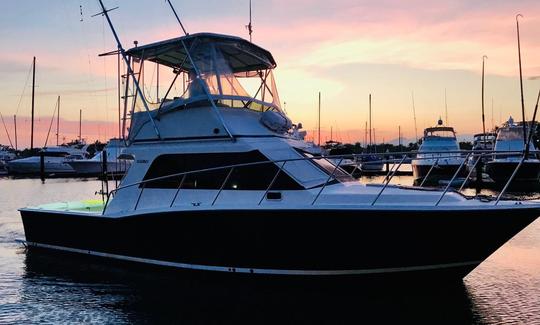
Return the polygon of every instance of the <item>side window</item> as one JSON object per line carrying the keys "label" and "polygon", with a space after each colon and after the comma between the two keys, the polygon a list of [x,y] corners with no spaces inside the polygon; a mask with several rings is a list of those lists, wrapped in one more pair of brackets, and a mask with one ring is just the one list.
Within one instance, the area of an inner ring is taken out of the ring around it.
{"label": "side window", "polygon": [[[270,184],[278,171],[278,167],[258,151],[254,150],[249,152],[231,153],[176,154],[168,154],[157,157],[152,163],[143,180],[148,180],[163,177],[165,178],[147,182],[145,188],[177,188],[181,185],[182,189],[219,189],[231,171],[231,168],[218,168],[231,165],[262,162],[261,163],[245,166],[235,167],[224,186],[228,190],[265,190]],[[272,190],[298,190],[304,188],[289,176],[285,171],[281,171],[271,187]],[[182,184],[183,175],[172,177],[165,176],[199,170],[207,170],[199,172],[186,174]]]}

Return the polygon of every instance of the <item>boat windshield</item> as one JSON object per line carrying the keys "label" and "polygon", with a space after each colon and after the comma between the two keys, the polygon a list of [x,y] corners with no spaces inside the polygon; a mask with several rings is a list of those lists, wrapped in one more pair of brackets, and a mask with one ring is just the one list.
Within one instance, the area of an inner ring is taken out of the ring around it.
{"label": "boat windshield", "polygon": [[425,137],[426,138],[450,138],[455,139],[455,135],[454,131],[450,130],[446,130],[441,128],[441,129],[426,130]]}
{"label": "boat windshield", "polygon": [[510,128],[504,128],[500,129],[497,137],[497,141],[506,141],[519,140],[523,141],[523,129],[520,127],[514,127]]}

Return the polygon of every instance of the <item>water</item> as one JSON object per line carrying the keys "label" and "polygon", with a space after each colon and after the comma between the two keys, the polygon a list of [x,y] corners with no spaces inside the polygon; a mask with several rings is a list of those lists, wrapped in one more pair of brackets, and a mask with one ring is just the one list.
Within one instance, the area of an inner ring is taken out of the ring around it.
{"label": "water", "polygon": [[[423,289],[380,287],[340,291],[308,290],[278,287],[228,286],[220,282],[186,278],[173,272],[151,270],[104,260],[61,256],[39,252],[27,251],[14,241],[25,236],[17,208],[25,206],[57,201],[92,198],[94,192],[100,189],[100,182],[63,179],[47,180],[46,185],[35,179],[0,179],[0,323],[79,323],[83,322],[102,323],[230,323],[349,323],[372,322],[448,324],[499,324],[503,323],[526,324],[540,324],[540,218],[500,249],[468,276],[461,286]],[[394,180],[405,185],[411,180],[406,177],[399,177]],[[370,181],[380,181],[379,177]]]}

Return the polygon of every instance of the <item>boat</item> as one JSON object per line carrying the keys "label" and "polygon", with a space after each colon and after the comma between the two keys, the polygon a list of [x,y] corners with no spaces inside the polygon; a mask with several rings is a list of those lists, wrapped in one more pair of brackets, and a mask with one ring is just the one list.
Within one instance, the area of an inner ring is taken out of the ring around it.
{"label": "boat", "polygon": [[66,163],[74,170],[77,175],[84,176],[99,176],[103,174],[103,166],[104,162],[103,153],[106,153],[106,159],[107,175],[114,177],[118,177],[123,175],[131,165],[132,161],[128,156],[123,155],[125,147],[122,140],[118,139],[111,139],[104,148],[103,151],[98,151],[91,159],[72,159],[68,156],[66,159]]}
{"label": "boat", "polygon": [[8,173],[11,175],[39,175],[41,171],[41,155],[44,155],[44,173],[48,175],[70,175],[75,174],[75,170],[65,161],[68,156],[72,160],[79,159],[83,159],[87,157],[87,145],[78,142],[68,145],[45,147],[40,150],[38,155],[13,160],[9,161],[7,165]]}
{"label": "boat", "polygon": [[[137,99],[141,105],[125,105],[142,109],[132,112],[125,153],[133,156],[135,160],[117,188],[108,194],[106,201],[61,202],[20,209],[26,239],[22,242],[31,249],[45,249],[176,269],[181,273],[253,281],[283,281],[321,283],[340,283],[345,286],[371,278],[417,279],[416,283],[439,282],[458,282],[507,241],[536,219],[540,212],[540,201],[489,201],[467,197],[459,193],[379,184],[368,185],[360,183],[324,157],[315,156],[306,151],[311,145],[290,133],[291,121],[281,107],[273,74],[276,64],[270,52],[242,38],[214,33],[193,33],[188,35],[140,46],[124,51],[119,40],[118,47],[125,54],[128,74],[133,75],[132,62],[157,63],[189,78],[186,92],[153,109],[141,95]],[[249,78],[248,82],[256,82],[266,91],[248,94],[242,86],[243,78]],[[140,84],[135,83],[136,92],[141,92]]]}
{"label": "boat", "polygon": [[[493,159],[486,164],[486,172],[493,181],[504,184],[512,175],[523,158],[523,153],[525,146],[525,142],[523,134],[523,124],[519,125],[515,123],[511,116],[508,121],[501,127],[497,130],[497,136],[494,149],[496,153],[493,155]],[[513,184],[520,184],[524,185],[527,183],[534,185],[539,182],[540,176],[540,161],[534,152],[535,150],[532,140],[529,144],[529,149],[532,153],[528,155],[527,159],[524,159],[513,180]]]}
{"label": "boat", "polygon": [[14,159],[16,159],[16,155],[13,151],[9,150],[9,147],[1,145],[0,146],[0,174],[7,174],[7,170],[6,167],[8,162]]}
{"label": "boat", "polygon": [[451,180],[454,175],[458,172],[456,177],[465,177],[467,172],[463,165],[465,159],[460,152],[459,144],[458,144],[455,132],[453,127],[443,126],[443,121],[439,119],[436,127],[430,127],[425,129],[421,144],[415,159],[411,162],[413,173],[414,182],[418,184],[439,184],[439,180]]}
{"label": "boat", "polygon": [[338,166],[345,171],[356,178],[361,176],[359,165],[356,161],[355,156],[352,149],[348,148],[338,141],[331,140],[326,142],[324,147],[325,151],[325,156],[328,156],[328,158],[334,165]]}

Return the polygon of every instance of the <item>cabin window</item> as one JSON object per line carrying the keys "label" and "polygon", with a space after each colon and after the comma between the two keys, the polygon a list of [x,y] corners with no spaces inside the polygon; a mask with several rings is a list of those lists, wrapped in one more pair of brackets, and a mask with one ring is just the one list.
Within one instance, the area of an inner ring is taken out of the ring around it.
{"label": "cabin window", "polygon": [[353,177],[341,168],[336,169],[336,165],[326,158],[322,157],[317,157],[314,155],[303,150],[298,148],[294,148],[298,153],[307,158],[312,158],[307,160],[316,166],[330,176],[333,172],[333,178],[341,182],[347,182],[356,181]]}
{"label": "cabin window", "polygon": [[44,156],[47,157],[65,157],[69,156],[69,153],[65,152],[46,152],[48,151],[44,152]]}
{"label": "cabin window", "polygon": [[[227,176],[231,173],[223,189],[228,190],[266,190],[279,170],[278,166],[271,162],[257,150],[246,152],[212,153],[178,154],[167,154],[159,156],[154,160],[143,180],[148,180],[165,176],[193,171],[210,169],[205,171],[187,174],[182,184],[181,189],[220,189]],[[288,175],[285,171],[281,171],[271,187],[272,190],[299,190],[304,188]],[[150,188],[179,188],[183,175],[151,181],[144,186]],[[252,165],[236,167],[231,172],[231,168],[212,169],[220,167],[247,163],[257,163]]]}

